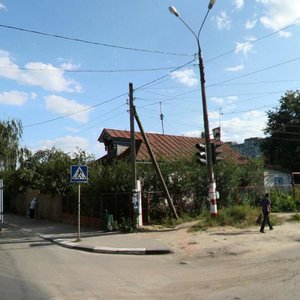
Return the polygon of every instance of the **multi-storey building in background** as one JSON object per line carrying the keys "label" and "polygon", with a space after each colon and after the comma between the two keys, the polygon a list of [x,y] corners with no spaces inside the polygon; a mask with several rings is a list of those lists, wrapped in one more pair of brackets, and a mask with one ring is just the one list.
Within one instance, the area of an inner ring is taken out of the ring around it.
{"label": "multi-storey building in background", "polygon": [[262,154],[260,147],[261,143],[263,140],[263,138],[253,137],[255,138],[249,138],[244,140],[244,143],[240,143],[240,144],[232,142],[227,143],[231,146],[231,147],[239,152],[244,156],[249,158],[253,158],[260,157]]}

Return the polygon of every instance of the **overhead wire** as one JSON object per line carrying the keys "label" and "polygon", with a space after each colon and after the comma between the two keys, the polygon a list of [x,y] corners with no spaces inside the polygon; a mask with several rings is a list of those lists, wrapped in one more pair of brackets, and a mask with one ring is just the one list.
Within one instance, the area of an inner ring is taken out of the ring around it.
{"label": "overhead wire", "polygon": [[74,70],[63,68],[34,68],[14,67],[16,68],[10,67],[6,67],[0,66],[0,69],[11,70],[32,71],[37,71],[56,72],[77,73],[112,73],[133,72],[150,72],[157,71],[172,70],[178,68],[174,66],[173,66],[157,68],[151,68],[131,69],[113,69],[109,70],[109,69],[98,70],[94,69],[95,70],[89,69],[85,69],[87,70],[81,69]]}
{"label": "overhead wire", "polygon": [[7,29],[15,30],[28,33],[44,36],[72,41],[77,42],[89,44],[99,46],[113,48],[124,50],[140,52],[141,52],[164,55],[181,56],[194,56],[194,54],[190,54],[178,53],[163,51],[146,49],[116,45],[105,43],[86,40],[78,38],[70,37],[62,35],[43,32],[42,31],[32,30],[24,28],[9,25],[1,24],[0,23],[0,27]]}
{"label": "overhead wire", "polygon": [[[26,128],[45,124],[51,122],[63,119],[77,114],[92,109],[101,105],[103,105],[120,98],[129,94],[126,92],[119,95],[103,101],[91,106],[85,108],[78,111],[63,115],[63,116],[58,117],[39,122],[34,123],[22,126],[24,127],[22,128]],[[181,66],[177,67],[172,71],[167,74],[164,75],[151,81],[136,88],[137,90],[154,83],[170,75],[171,72],[178,70],[185,67],[195,60],[195,57],[193,60],[186,63]]]}
{"label": "overhead wire", "polygon": [[[185,56],[194,56],[194,59],[183,66],[179,67],[167,74],[151,81],[135,89],[137,91],[145,89],[146,87],[149,88],[154,85],[166,78],[173,72],[177,70],[194,62],[196,58],[194,53],[193,55],[187,54],[159,51],[156,50],[142,49],[117,45],[108,44],[99,42],[90,41],[82,39],[65,36],[56,34],[52,34],[44,32],[2,24],[0,24],[0,27],[34,34],[73,41],[78,42],[100,46],[107,47],[116,48],[126,50],[137,51],[151,53],[168,55]],[[218,85],[223,85],[226,83],[246,77],[264,71],[289,63],[293,62],[300,59],[299,57],[293,59],[252,72],[223,81],[212,84],[207,86],[207,88],[212,87]],[[93,108],[104,104],[119,98],[127,94],[128,93],[124,93],[120,95],[107,100],[79,111],[55,118],[48,120],[36,123],[23,126],[25,127],[30,127],[35,126],[62,119]],[[63,70],[66,72],[117,72],[154,71],[172,68],[170,67],[167,68],[153,69],[147,69],[107,70]],[[300,20],[296,22],[253,41],[249,41],[248,44],[253,44],[257,42],[272,36],[280,32],[298,24]],[[210,59],[205,62],[209,62],[216,59],[231,53],[237,50],[233,49]],[[152,104],[158,104],[156,102]]]}
{"label": "overhead wire", "polygon": [[[271,33],[251,41],[246,42],[244,46],[239,48],[238,49],[238,50],[242,50],[245,47],[249,45],[251,45],[268,38],[279,33],[283,31],[299,24],[300,22],[300,18],[293,23],[279,29]],[[221,54],[211,58],[207,60],[205,60],[205,63],[207,63],[218,59],[232,53],[236,52],[237,49],[236,48],[227,51]]]}
{"label": "overhead wire", "polygon": [[26,128],[40,125],[55,121],[63,119],[77,114],[91,109],[97,107],[101,105],[103,105],[112,101],[120,98],[127,95],[127,93],[123,93],[123,94],[117,96],[101,102],[94,105],[90,106],[78,111],[72,113],[66,114],[62,116],[51,119],[46,120],[44,121],[33,123],[28,125],[24,125],[23,128]]}

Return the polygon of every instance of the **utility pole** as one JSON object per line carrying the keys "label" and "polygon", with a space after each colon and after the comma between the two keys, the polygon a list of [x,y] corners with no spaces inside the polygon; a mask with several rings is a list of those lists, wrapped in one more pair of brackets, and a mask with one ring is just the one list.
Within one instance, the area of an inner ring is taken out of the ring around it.
{"label": "utility pole", "polygon": [[134,112],[134,116],[136,120],[138,125],[144,141],[146,145],[149,155],[154,166],[156,172],[161,182],[163,188],[166,195],[167,200],[170,208],[171,208],[173,214],[176,219],[179,219],[179,217],[176,211],[176,209],[174,205],[172,200],[165,182],[157,162],[149,142],[145,132],[144,131],[142,124],[136,111],[135,106],[133,106]]}
{"label": "utility pole", "polygon": [[164,116],[162,112],[162,104],[160,101],[160,117],[162,128],[162,132],[164,135],[164,121],[163,123]]}
{"label": "utility pole", "polygon": [[211,146],[210,137],[209,125],[206,96],[205,83],[204,65],[203,61],[201,48],[200,43],[200,34],[209,13],[217,0],[210,0],[209,3],[207,12],[205,16],[199,29],[198,34],[183,20],[178,12],[174,6],[170,6],[169,9],[172,14],[176,16],[193,35],[196,39],[198,52],[197,53],[199,64],[199,68],[201,88],[202,105],[203,111],[203,115],[205,138],[206,158],[207,164],[208,186],[208,195],[210,200],[210,204],[211,216],[214,217],[217,215],[216,187],[216,183],[215,181],[213,167]]}
{"label": "utility pole", "polygon": [[132,195],[131,200],[132,198],[133,213],[133,217],[139,227],[140,223],[141,225],[140,219],[140,215],[139,213],[141,209],[141,197],[140,193],[138,196],[137,183],[137,178],[136,157],[136,146],[135,139],[134,118],[134,107],[133,100],[134,102],[133,91],[133,84],[129,82],[129,95],[130,117],[130,123],[131,149],[131,153],[132,175]]}
{"label": "utility pole", "polygon": [[135,136],[134,121],[134,117],[133,90],[133,84],[131,83],[129,83],[129,96],[130,116],[130,123],[131,143],[131,153],[132,173],[132,190],[135,194],[137,187],[137,182],[136,159],[136,149]]}

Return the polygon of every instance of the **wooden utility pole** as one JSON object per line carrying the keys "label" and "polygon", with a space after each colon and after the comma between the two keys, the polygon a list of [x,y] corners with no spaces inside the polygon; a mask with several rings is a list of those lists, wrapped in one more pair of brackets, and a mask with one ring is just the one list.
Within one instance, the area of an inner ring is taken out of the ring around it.
{"label": "wooden utility pole", "polygon": [[145,143],[152,162],[154,166],[156,172],[160,180],[167,198],[168,203],[171,209],[173,214],[176,219],[180,219],[179,218],[177,214],[176,209],[174,205],[172,200],[165,182],[155,157],[153,153],[150,145],[147,138],[140,120],[136,111],[135,106],[133,106],[134,116],[136,120],[142,135]]}
{"label": "wooden utility pole", "polygon": [[133,84],[131,83],[129,83],[129,96],[130,116],[130,123],[131,143],[131,153],[132,173],[132,191],[135,192],[136,192],[137,186],[137,180],[136,161],[136,147],[135,138],[134,119],[134,114],[133,95]]}

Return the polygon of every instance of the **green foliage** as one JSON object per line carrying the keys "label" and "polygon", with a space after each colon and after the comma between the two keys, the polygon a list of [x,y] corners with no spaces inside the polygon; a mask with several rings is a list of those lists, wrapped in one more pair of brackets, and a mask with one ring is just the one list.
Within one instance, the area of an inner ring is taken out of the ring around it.
{"label": "green foliage", "polygon": [[84,151],[77,150],[79,152],[74,154],[74,158],[72,158],[61,150],[54,148],[46,150],[40,150],[34,153],[33,153],[27,149],[21,149],[20,165],[17,170],[6,170],[1,173],[5,180],[5,184],[6,194],[11,194],[15,195],[18,193],[26,192],[28,190],[40,190],[41,193],[49,193],[62,195],[71,194],[76,186],[70,184],[70,166],[76,164],[85,164],[91,160],[91,156],[87,155]]}
{"label": "green foliage", "polygon": [[25,191],[28,189],[39,190],[44,193],[63,194],[67,193],[70,189],[70,166],[72,165],[72,161],[71,157],[62,151],[55,148],[48,150],[40,150],[33,154],[31,153],[27,153],[27,157],[22,163],[17,173],[19,179],[20,185],[19,187],[20,191]]}
{"label": "green foliage", "polygon": [[279,100],[279,106],[273,111],[267,111],[268,120],[265,132],[267,134],[267,138],[263,142],[261,146],[268,163],[274,165],[278,165],[287,169],[296,171],[300,169],[300,154],[298,144],[299,146],[300,122],[300,94],[299,90],[294,91],[287,91],[285,95]]}
{"label": "green foliage", "polygon": [[96,162],[90,165],[89,170],[89,180],[88,184],[84,185],[83,189],[87,195],[96,195],[100,193],[111,192],[125,192],[131,191],[132,187],[131,186],[131,165],[127,161],[123,161],[116,161],[110,165],[104,165],[100,163]]}
{"label": "green foliage", "polygon": [[257,218],[257,211],[253,209],[246,205],[242,206],[235,206],[228,208],[220,209],[215,221],[221,226],[230,226],[243,227],[247,226],[252,225],[254,224]]}
{"label": "green foliage", "polygon": [[262,160],[255,159],[253,160],[249,160],[248,164],[244,165],[237,165],[227,161],[217,164],[215,168],[215,174],[217,185],[217,189],[220,194],[219,208],[224,207],[240,204],[245,204],[252,205],[256,196],[256,195],[252,193],[239,193],[239,188],[242,187],[244,191],[246,186],[260,186],[263,182],[263,164]]}
{"label": "green foliage", "polygon": [[131,220],[128,218],[122,218],[120,224],[118,226],[120,231],[126,233],[130,233],[135,232],[137,228],[136,227],[136,223]]}
{"label": "green foliage", "polygon": [[14,170],[16,168],[18,160],[20,154],[19,145],[19,141],[22,136],[23,130],[22,124],[20,120],[12,120],[10,121],[0,121],[0,168],[2,164],[2,166],[5,170],[12,169]]}
{"label": "green foliage", "polygon": [[[231,226],[239,228],[243,228],[251,226],[258,226],[256,223],[257,218],[260,214],[260,210],[256,208],[253,208],[247,205],[236,205],[236,206],[225,208],[219,209],[217,217],[212,217],[207,213],[201,216],[198,223],[192,227],[192,231],[205,230],[210,227],[225,226]],[[274,225],[278,224],[282,221],[275,216],[271,214],[271,223]]]}
{"label": "green foliage", "polygon": [[[206,173],[204,168],[199,168],[198,164],[190,159],[180,159],[172,161],[160,161],[160,168],[171,197],[176,208],[178,215],[195,208],[190,206],[194,204],[193,198],[195,193],[198,194],[203,194],[206,188],[206,179],[204,174]],[[152,192],[157,192],[163,190],[162,186],[152,164],[141,164],[143,163],[137,165],[137,172],[138,176],[141,180],[142,188],[143,191]],[[151,204],[152,218],[159,220],[170,217],[170,210],[166,204],[165,206],[165,198],[164,193],[156,193],[151,200]],[[192,201],[188,201],[187,199],[192,199]],[[199,199],[196,199],[196,204]],[[197,207],[200,207],[199,202]]]}
{"label": "green foliage", "polygon": [[276,190],[271,192],[270,196],[272,204],[271,203],[272,211],[277,212],[292,212],[297,210],[296,202],[292,196],[279,190]]}

